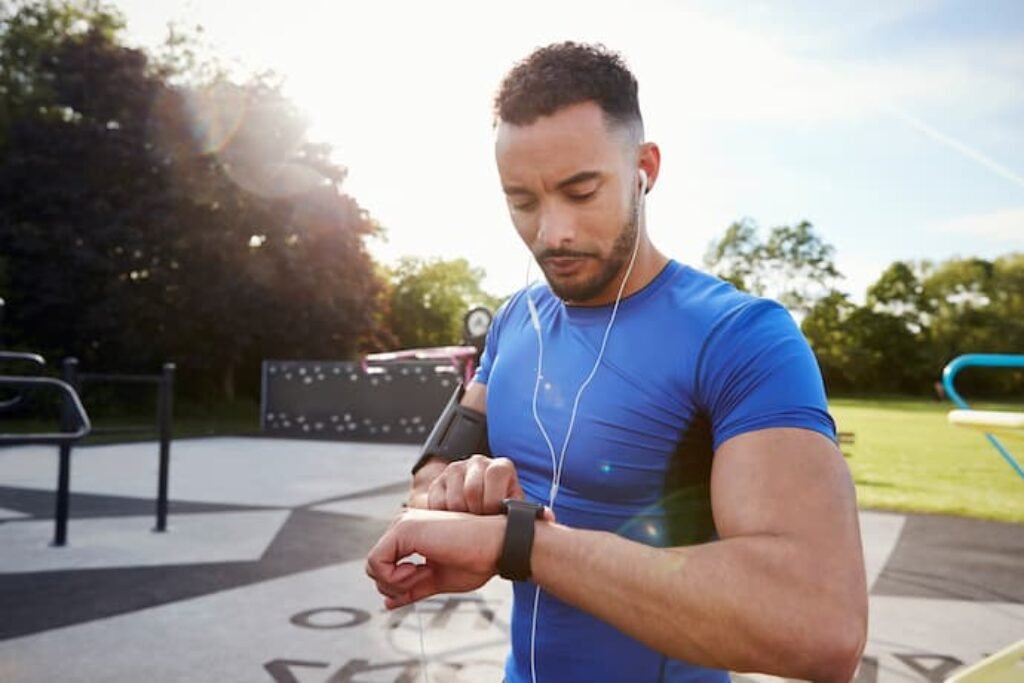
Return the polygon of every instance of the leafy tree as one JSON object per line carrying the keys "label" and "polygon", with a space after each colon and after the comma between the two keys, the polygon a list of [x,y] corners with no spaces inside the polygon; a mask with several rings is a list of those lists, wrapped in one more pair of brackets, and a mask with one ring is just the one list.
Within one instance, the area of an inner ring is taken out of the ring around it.
{"label": "leafy tree", "polygon": [[175,67],[119,43],[120,18],[100,3],[49,2],[3,6],[0,32],[0,251],[6,260],[9,339],[52,355],[77,354],[88,365],[120,369],[153,368],[164,359],[176,359],[197,390],[216,386],[232,397],[241,371],[255,389],[256,366],[266,356],[347,358],[387,337],[376,309],[383,287],[362,240],[380,228],[340,187],[347,171],[331,160],[329,148],[306,141],[304,122],[271,78],[259,77],[240,85],[224,81],[175,85]]}
{"label": "leafy tree", "polygon": [[766,240],[760,240],[758,225],[749,219],[744,219],[728,227],[722,238],[711,243],[704,260],[710,271],[746,291],[776,299],[796,313],[806,314],[819,299],[828,295],[842,276],[834,265],[834,247],[822,240],[809,222],[803,221],[793,226],[778,226],[771,229]]}
{"label": "leafy tree", "polygon": [[391,283],[389,302],[389,326],[396,336],[399,344],[405,348],[448,345],[460,343],[463,317],[467,310],[474,305],[485,305],[494,310],[500,301],[480,289],[484,273],[482,269],[472,268],[465,259],[443,260],[438,259],[426,260],[406,256],[389,272]]}
{"label": "leafy tree", "polygon": [[903,319],[890,313],[873,310],[870,306],[858,306],[849,300],[847,295],[834,291],[815,304],[801,323],[801,328],[814,350],[827,385],[830,391],[853,392],[921,393],[931,386],[930,376],[921,374],[923,349],[917,336],[908,327]]}
{"label": "leafy tree", "polygon": [[[940,368],[951,359],[964,353],[1024,353],[1024,255],[1017,253],[1004,256],[992,261],[976,258],[954,258],[930,268],[922,284],[924,296],[933,313],[930,327],[930,360],[933,366]],[[1005,394],[1024,389],[1021,373],[998,371],[971,370],[957,381],[967,392],[979,394]]]}
{"label": "leafy tree", "polygon": [[866,298],[868,306],[876,311],[886,312],[905,321],[909,328],[916,332],[920,332],[926,328],[934,308],[926,298],[923,284],[913,264],[901,261],[897,261],[888,266],[876,282],[869,286]]}

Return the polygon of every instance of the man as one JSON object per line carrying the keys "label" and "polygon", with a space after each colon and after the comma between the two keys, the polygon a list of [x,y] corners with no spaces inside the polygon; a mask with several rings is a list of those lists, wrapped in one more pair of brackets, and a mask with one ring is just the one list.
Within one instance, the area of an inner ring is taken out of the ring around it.
{"label": "man", "polygon": [[[643,195],[656,184],[661,160],[658,146],[644,140],[635,79],[617,56],[599,47],[563,43],[540,49],[509,72],[496,99],[496,161],[512,220],[549,283],[516,293],[494,318],[478,373],[440,431],[471,431],[486,418],[487,437],[478,448],[430,442],[414,473],[409,505],[369,554],[367,571],[392,609],[437,593],[474,590],[500,571],[516,580],[507,682],[626,681],[729,681],[726,671],[754,671],[817,681],[849,681],[855,670],[866,638],[866,588],[854,492],[840,452],[814,357],[785,309],[666,258],[650,241],[644,221]],[[507,497],[548,505],[538,519],[533,511],[502,504]],[[400,561],[414,552],[427,558],[421,567]]]}

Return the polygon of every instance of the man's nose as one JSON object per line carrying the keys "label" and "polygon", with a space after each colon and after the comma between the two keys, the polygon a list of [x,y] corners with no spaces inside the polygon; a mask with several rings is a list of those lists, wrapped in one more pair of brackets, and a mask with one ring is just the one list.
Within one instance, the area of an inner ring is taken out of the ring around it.
{"label": "man's nose", "polygon": [[537,244],[545,249],[564,247],[574,243],[576,228],[570,212],[556,202],[550,202],[541,212],[537,237]]}

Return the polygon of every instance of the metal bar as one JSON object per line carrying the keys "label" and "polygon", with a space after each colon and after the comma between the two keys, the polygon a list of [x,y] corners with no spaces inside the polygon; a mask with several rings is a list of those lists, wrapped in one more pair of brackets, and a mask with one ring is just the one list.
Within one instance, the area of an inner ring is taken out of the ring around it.
{"label": "metal bar", "polygon": [[155,531],[160,532],[166,531],[170,445],[172,433],[173,389],[175,367],[174,363],[164,363],[158,398],[158,417],[160,433],[159,468],[157,503],[156,508],[157,521]]}
{"label": "metal bar", "polygon": [[59,452],[58,477],[55,504],[55,524],[53,545],[58,547],[66,545],[67,533],[67,525],[69,514],[70,472],[70,464],[71,444],[60,444]]}
{"label": "metal bar", "polygon": [[33,445],[50,445],[73,444],[88,434],[92,428],[87,414],[73,388],[64,381],[47,377],[39,377],[4,375],[0,375],[0,386],[7,384],[16,386],[35,387],[54,387],[63,393],[69,402],[74,420],[78,424],[78,428],[71,432],[32,434],[0,434],[0,446]]}
{"label": "metal bar", "polygon": [[[0,361],[21,362],[29,362],[44,367],[46,362],[43,356],[35,353],[0,351]],[[10,409],[20,404],[24,397],[20,394],[7,399],[0,401],[0,412]]]}
{"label": "metal bar", "polygon": [[5,361],[19,361],[30,362],[40,366],[45,366],[46,361],[43,356],[35,353],[21,352],[0,351],[0,360]]}
{"label": "metal bar", "polygon": [[[57,484],[54,519],[55,523],[53,546],[66,546],[69,511],[71,453],[73,445],[69,443],[61,443],[59,447],[58,479]],[[73,358],[66,358],[62,365],[62,371],[63,379],[72,390],[77,390],[77,360]],[[69,432],[73,427],[73,421],[72,406],[66,396],[61,406],[60,422],[61,432]]]}
{"label": "metal bar", "polygon": [[161,375],[143,375],[125,374],[103,373],[81,373],[80,380],[84,382],[110,382],[133,383],[144,383],[159,384],[162,378]]}
{"label": "metal bar", "polygon": [[[965,354],[954,359],[943,370],[943,383],[946,393],[958,408],[970,410],[970,406],[955,389],[954,382],[955,376],[962,370],[968,367],[1010,368],[1024,368],[1024,355],[1002,354]],[[995,435],[985,432],[986,438],[1004,460],[1020,477],[1024,480],[1024,468]]]}

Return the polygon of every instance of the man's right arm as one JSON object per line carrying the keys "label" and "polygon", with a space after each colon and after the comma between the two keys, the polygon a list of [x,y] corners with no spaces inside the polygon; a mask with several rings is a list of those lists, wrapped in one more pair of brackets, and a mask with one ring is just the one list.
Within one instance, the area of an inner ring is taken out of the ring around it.
{"label": "man's right arm", "polygon": [[[450,462],[440,457],[434,456],[421,466],[412,477],[408,506],[418,508],[428,508],[428,495],[431,486],[445,470]],[[472,380],[467,387],[459,405],[472,409],[486,415],[486,385]]]}

